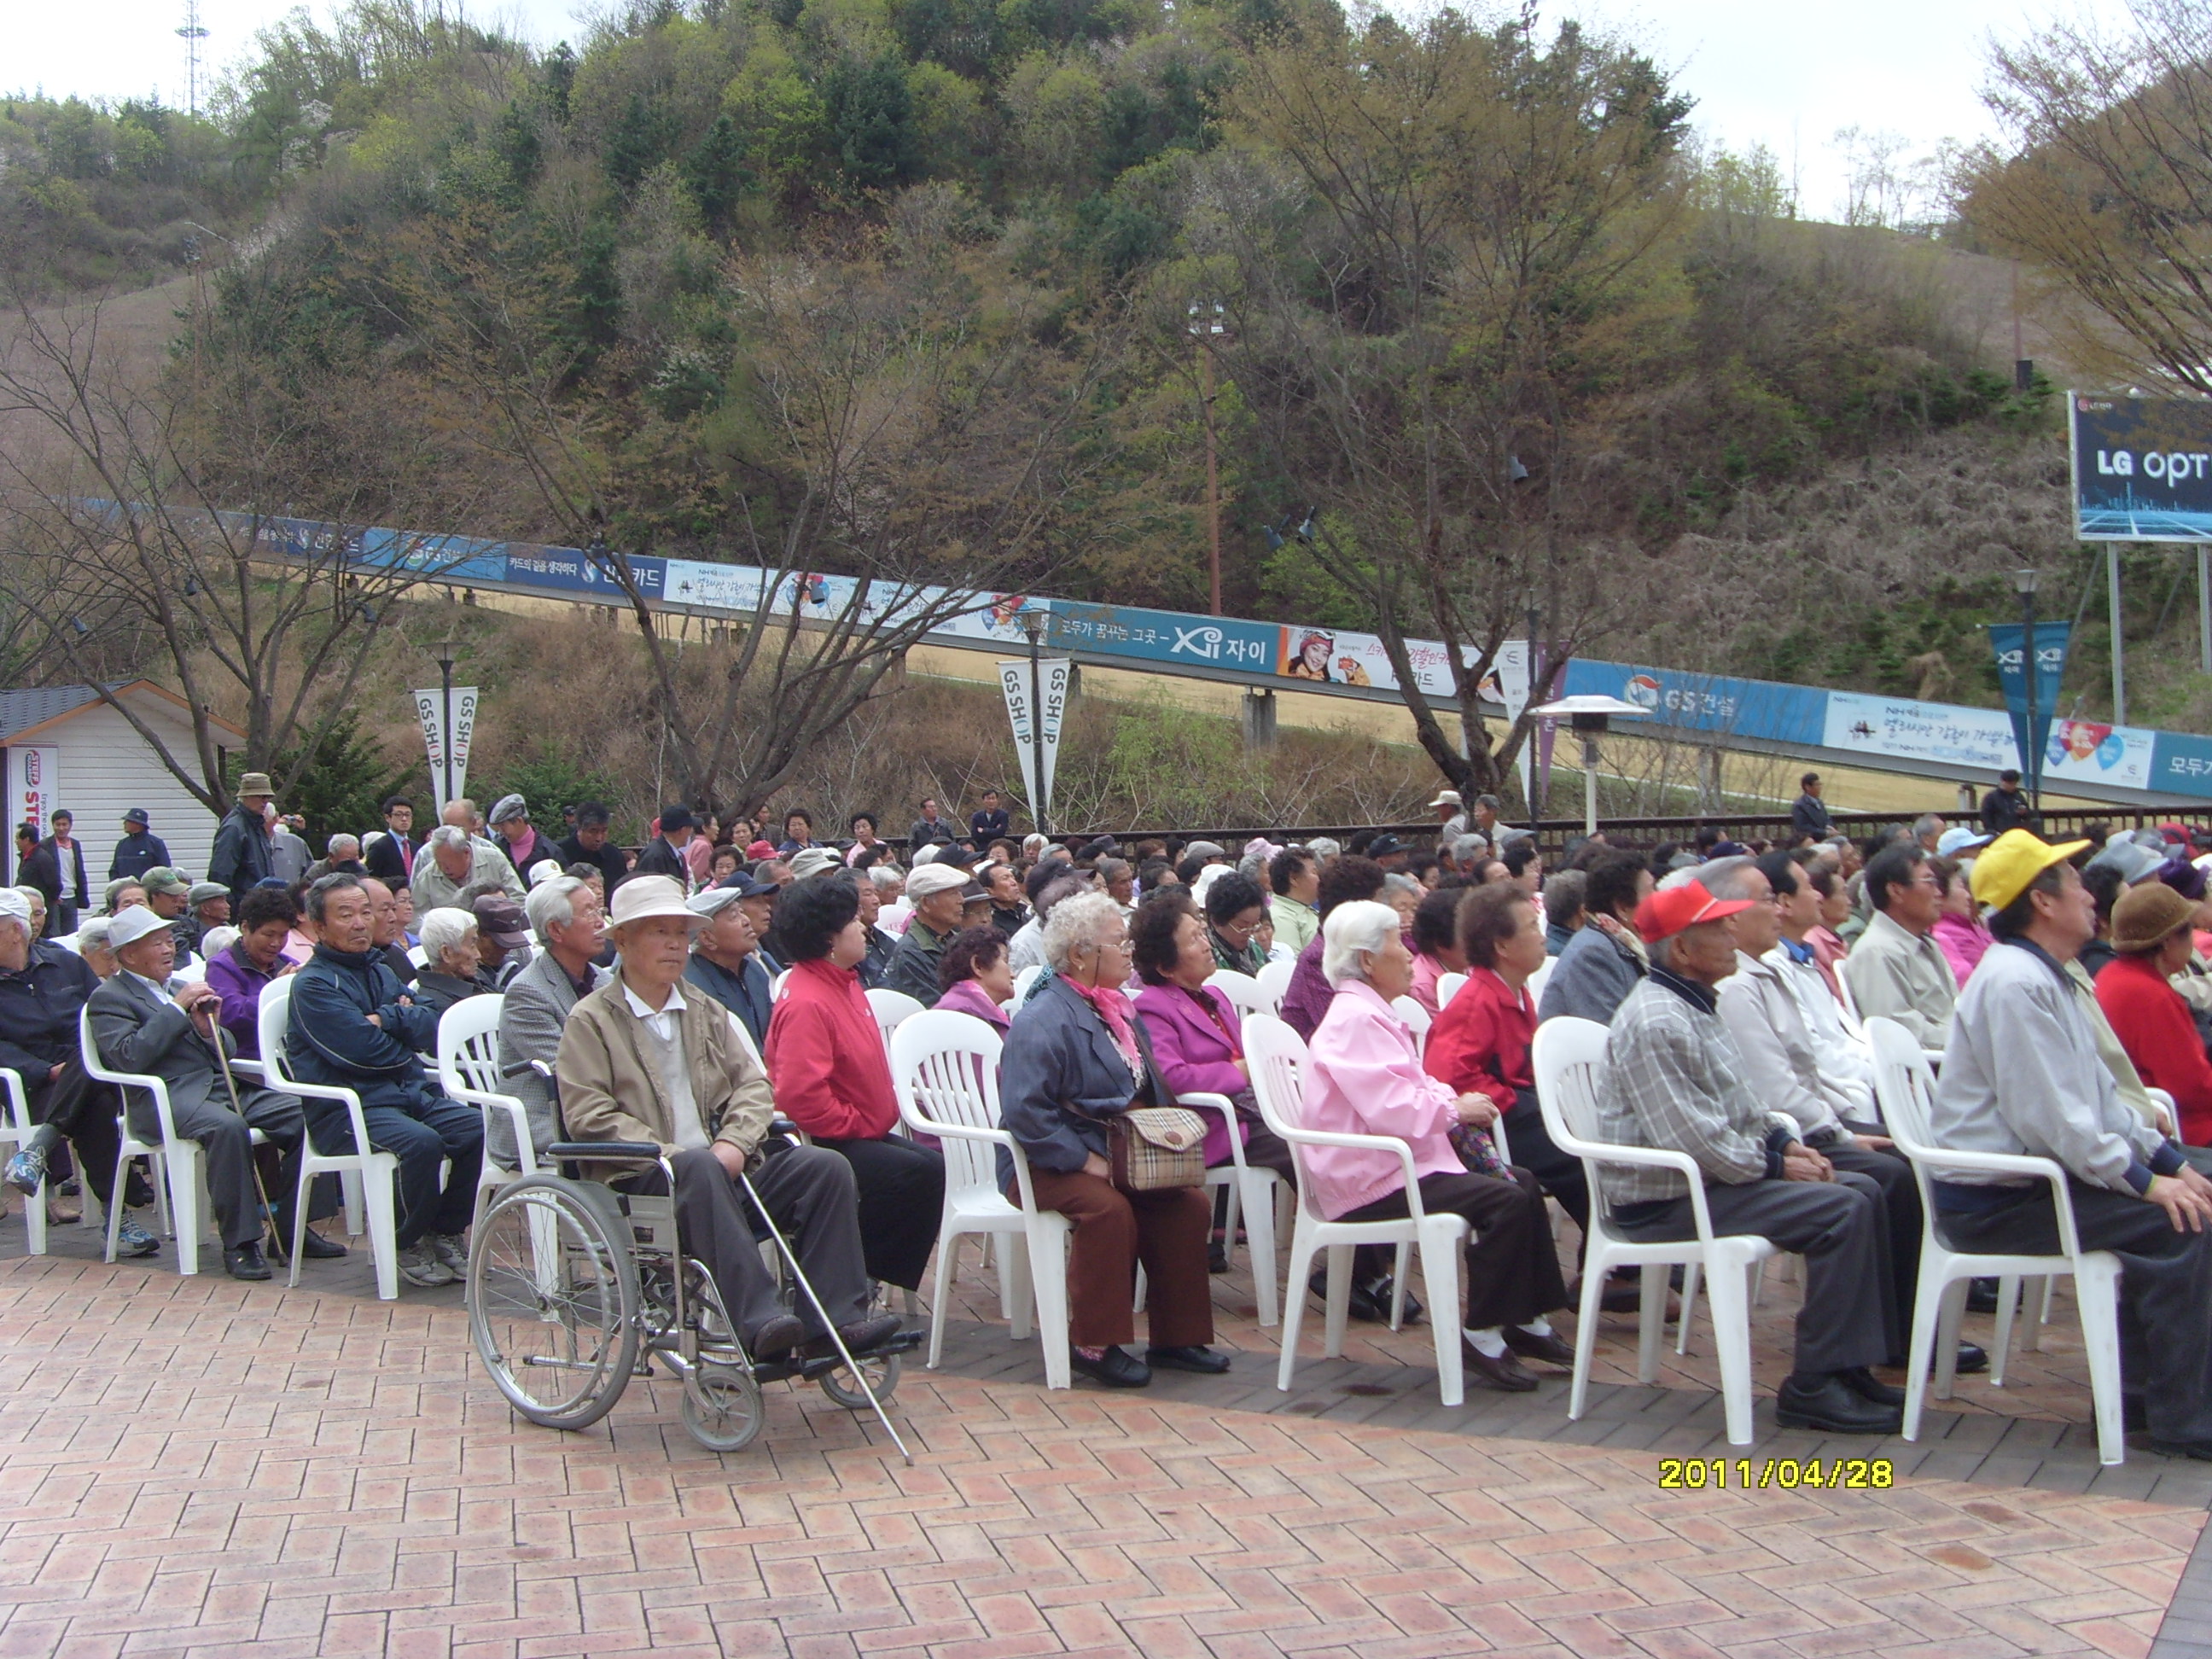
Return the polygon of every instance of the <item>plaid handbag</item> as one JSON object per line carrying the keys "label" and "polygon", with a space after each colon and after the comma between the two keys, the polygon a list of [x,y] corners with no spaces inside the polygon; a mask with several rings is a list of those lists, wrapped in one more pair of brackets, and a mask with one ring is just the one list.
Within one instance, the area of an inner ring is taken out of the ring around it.
{"label": "plaid handbag", "polygon": [[1115,1186],[1127,1194],[1201,1185],[1206,1173],[1203,1144],[1206,1133],[1205,1121],[1195,1111],[1176,1107],[1134,1107],[1106,1121],[1109,1138],[1110,1175]]}

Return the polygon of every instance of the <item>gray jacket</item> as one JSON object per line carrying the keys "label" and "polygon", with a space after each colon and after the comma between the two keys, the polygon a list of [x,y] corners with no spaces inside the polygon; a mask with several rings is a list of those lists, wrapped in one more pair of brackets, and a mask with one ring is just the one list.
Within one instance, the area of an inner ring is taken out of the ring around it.
{"label": "gray jacket", "polygon": [[1924,1048],[1942,1049],[1948,1038],[1957,994],[1957,981],[1939,945],[1931,935],[1914,935],[1882,913],[1875,912],[1839,969],[1861,1019],[1884,1017],[1901,1024]]}
{"label": "gray jacket", "polygon": [[[163,1000],[140,978],[125,970],[108,978],[90,996],[88,1006],[95,1047],[103,1063],[113,1070],[155,1076],[167,1085],[173,1117],[182,1133],[211,1108],[231,1110],[230,1097],[210,1042],[180,1007]],[[127,1112],[133,1133],[152,1143],[160,1140],[159,1124],[150,1094],[143,1089],[127,1089]],[[251,1078],[236,1078],[241,1103],[264,1092]],[[234,1042],[218,1026],[226,1054],[234,1052]]]}
{"label": "gray jacket", "polygon": [[[1125,1111],[1148,1091],[1151,1101],[1170,1104],[1175,1098],[1159,1079],[1146,1027],[1133,1009],[1131,1019],[1145,1064],[1146,1083],[1139,1085],[1097,1012],[1073,987],[1054,975],[1013,1014],[1006,1040],[1000,1074],[1001,1122],[1037,1169],[1066,1173],[1080,1170],[1090,1153],[1108,1154],[1108,1134],[1102,1120]],[[1002,1188],[1013,1178],[1011,1157],[1001,1149],[997,1173]]]}
{"label": "gray jacket", "polygon": [[[506,986],[498,1031],[503,1077],[502,1090],[523,1102],[534,1147],[541,1150],[560,1137],[545,1080],[529,1063],[535,1060],[554,1064],[568,1017],[580,1000],[575,988],[550,951],[539,951]],[[514,1168],[517,1154],[510,1119],[503,1112],[491,1115],[485,1156],[505,1167]],[[591,969],[593,989],[604,985],[611,975],[596,965]]]}
{"label": "gray jacket", "polygon": [[1572,1016],[1609,1025],[1620,1006],[1647,971],[1645,962],[1632,944],[1614,938],[1594,924],[1577,930],[1557,957],[1540,1001],[1539,1021]]}
{"label": "gray jacket", "polygon": [[[2085,1183],[2119,1192],[2142,1192],[2154,1164],[2170,1163],[2162,1138],[2121,1100],[2074,984],[2057,963],[2033,945],[2002,941],[1988,950],[1958,1003],[1930,1112],[1933,1138],[1939,1146],[1957,1151],[2047,1156]],[[2011,1176],[1946,1171],[1942,1180],[1962,1185],[2018,1185]]]}
{"label": "gray jacket", "polygon": [[1809,1145],[1826,1145],[1845,1133],[1834,1103],[1823,1090],[1820,1065],[1796,1000],[1779,969],[1769,958],[1753,958],[1740,950],[1736,956],[1736,971],[1717,987],[1718,1012],[1734,1041],[1752,1094],[1770,1109],[1786,1115],[1795,1125],[1799,1138]]}

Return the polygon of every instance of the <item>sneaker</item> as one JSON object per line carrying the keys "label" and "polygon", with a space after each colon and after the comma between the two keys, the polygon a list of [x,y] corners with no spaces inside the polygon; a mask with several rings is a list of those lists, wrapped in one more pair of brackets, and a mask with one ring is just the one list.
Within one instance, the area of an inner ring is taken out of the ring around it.
{"label": "sneaker", "polygon": [[27,1196],[34,1195],[46,1177],[47,1164],[46,1150],[43,1146],[27,1146],[20,1148],[8,1161],[0,1179]]}
{"label": "sneaker", "polygon": [[465,1275],[468,1255],[465,1239],[459,1234],[432,1234],[426,1240],[438,1261],[443,1263],[457,1279]]}
{"label": "sneaker", "polygon": [[160,1248],[160,1239],[139,1226],[126,1215],[119,1223],[117,1237],[117,1254],[118,1257],[145,1257],[157,1253]]}
{"label": "sneaker", "polygon": [[438,1256],[430,1240],[426,1238],[415,1244],[399,1249],[398,1259],[398,1273],[410,1284],[422,1287],[432,1287],[454,1283],[457,1275]]}

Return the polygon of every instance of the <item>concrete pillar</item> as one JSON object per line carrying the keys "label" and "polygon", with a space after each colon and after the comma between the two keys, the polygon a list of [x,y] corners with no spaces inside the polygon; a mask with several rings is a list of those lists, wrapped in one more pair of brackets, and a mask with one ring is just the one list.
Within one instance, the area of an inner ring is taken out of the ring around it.
{"label": "concrete pillar", "polygon": [[1247,689],[1242,700],[1241,720],[1243,739],[1248,749],[1267,750],[1275,746],[1277,737],[1277,706],[1273,689],[1261,687]]}

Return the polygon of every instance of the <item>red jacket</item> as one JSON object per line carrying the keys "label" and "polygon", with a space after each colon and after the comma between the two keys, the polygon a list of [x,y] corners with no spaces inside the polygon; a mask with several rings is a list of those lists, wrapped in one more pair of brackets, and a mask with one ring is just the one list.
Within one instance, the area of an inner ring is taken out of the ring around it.
{"label": "red jacket", "polygon": [[817,959],[798,964],[772,1012],[763,1057],[779,1110],[812,1136],[834,1139],[882,1139],[897,1122],[897,1108],[885,1046],[856,974]]}
{"label": "red jacket", "polygon": [[1443,1011],[1430,1031],[1424,1053],[1425,1070],[1457,1093],[1475,1092],[1489,1096],[1502,1109],[1512,1105],[1518,1091],[1534,1088],[1530,1052],[1537,1022],[1534,1009],[1524,991],[1512,990],[1493,969],[1472,969],[1465,985]]}
{"label": "red jacket", "polygon": [[2097,1001],[2146,1085],[2166,1091],[2174,1097],[2183,1142],[2195,1146],[2212,1145],[2212,1064],[2186,1003],[2144,955],[2118,955],[2110,962],[2095,980]]}

